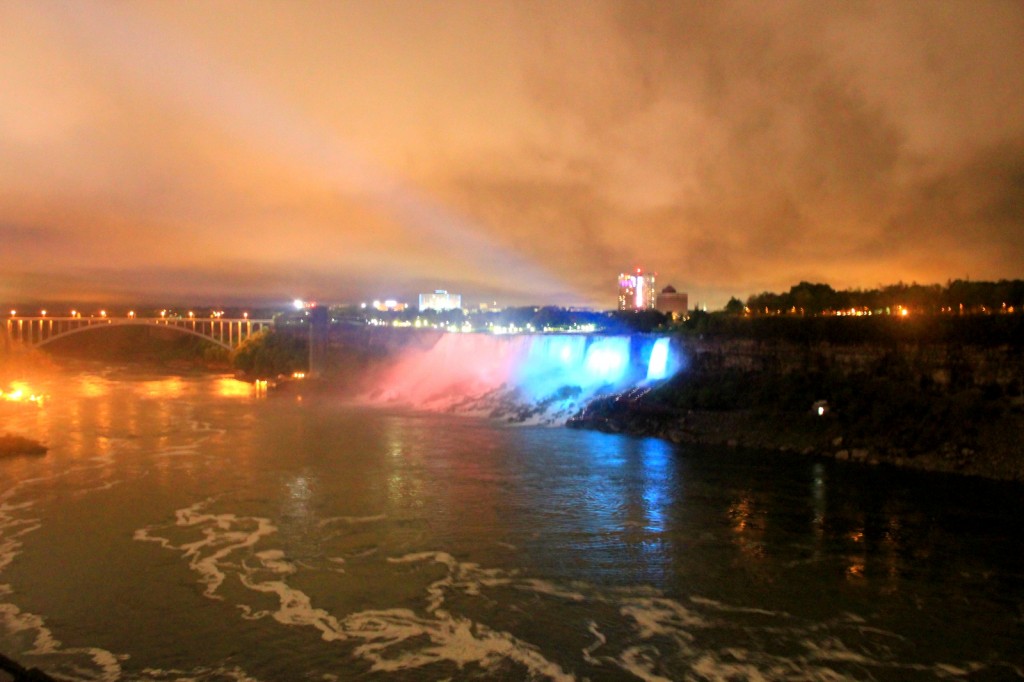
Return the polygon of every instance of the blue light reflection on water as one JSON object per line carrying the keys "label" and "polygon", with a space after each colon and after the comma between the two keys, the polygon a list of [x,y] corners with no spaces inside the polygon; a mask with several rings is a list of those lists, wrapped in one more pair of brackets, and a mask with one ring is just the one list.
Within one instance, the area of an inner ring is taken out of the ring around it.
{"label": "blue light reflection on water", "polygon": [[[574,574],[590,580],[620,584],[644,584],[667,588],[672,582],[671,575],[675,561],[678,514],[673,512],[681,503],[684,494],[683,463],[675,446],[665,441],[589,431],[569,431],[553,433],[546,429],[518,431],[521,446],[531,451],[534,444],[545,449],[528,455],[534,466],[542,461],[547,475],[537,480],[538,494],[527,514],[536,517],[536,526],[549,528],[544,537],[525,541],[533,557],[546,557],[540,570],[551,570],[547,563],[552,560],[561,572],[568,565]],[[566,446],[550,450],[553,443]]]}

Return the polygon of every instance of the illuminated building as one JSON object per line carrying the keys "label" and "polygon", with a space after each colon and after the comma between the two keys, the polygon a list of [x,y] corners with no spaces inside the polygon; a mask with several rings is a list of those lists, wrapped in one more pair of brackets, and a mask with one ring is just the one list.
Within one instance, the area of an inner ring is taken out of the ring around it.
{"label": "illuminated building", "polygon": [[419,310],[423,311],[431,309],[436,310],[441,312],[461,308],[461,295],[457,294],[451,294],[444,290],[436,290],[434,293],[419,294]]}
{"label": "illuminated building", "polygon": [[670,314],[675,319],[688,317],[688,293],[678,293],[673,286],[668,285],[657,295],[655,308],[662,313]]}
{"label": "illuminated building", "polygon": [[637,267],[636,274],[620,273],[618,281],[619,292],[618,305],[618,310],[637,310],[654,309],[656,301],[655,280],[655,273],[644,274],[641,269]]}
{"label": "illuminated building", "polygon": [[374,300],[372,304],[373,308],[379,311],[385,312],[390,311],[394,311],[398,312],[403,311],[409,306],[406,303],[398,301],[394,299],[388,299],[383,301],[379,300]]}

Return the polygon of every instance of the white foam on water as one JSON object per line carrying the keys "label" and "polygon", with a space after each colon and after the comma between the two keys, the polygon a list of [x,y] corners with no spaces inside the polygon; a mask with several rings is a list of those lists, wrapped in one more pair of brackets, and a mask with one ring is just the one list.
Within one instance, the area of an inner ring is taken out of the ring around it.
{"label": "white foam on water", "polygon": [[[404,608],[369,610],[338,617],[314,605],[310,596],[288,584],[286,579],[297,572],[297,566],[279,549],[256,550],[255,544],[277,531],[268,519],[202,512],[211,500],[206,500],[176,512],[176,527],[200,531],[203,539],[177,544],[159,535],[155,526],[136,531],[135,538],[181,552],[206,588],[204,593],[208,598],[223,599],[219,591],[230,572],[235,574],[243,586],[254,592],[276,597],[276,609],[258,609],[248,604],[237,604],[244,618],[252,620],[270,618],[283,625],[315,628],[324,641],[358,640],[354,654],[370,662],[374,671],[395,671],[445,662],[461,667],[474,664],[485,670],[509,662],[525,667],[530,675],[559,680],[576,679],[540,653],[540,649],[509,634],[442,610],[447,590],[458,590],[476,596],[485,581],[491,584],[507,584],[497,569],[484,569],[473,563],[458,561],[447,552],[425,552],[388,559],[392,565],[428,561],[445,565],[448,575],[427,585],[425,615]],[[559,590],[538,581],[529,584],[553,594]]]}
{"label": "white foam on water", "polygon": [[[455,617],[442,612],[431,618],[420,617],[405,608],[383,611],[368,611],[350,615],[344,620],[350,635],[366,641],[355,649],[358,655],[371,661],[373,671],[393,672],[444,662],[454,662],[460,669],[473,663],[487,670],[508,661],[524,666],[531,677],[538,676],[559,681],[577,680],[575,676],[564,671],[560,666],[544,657],[538,648],[522,641],[508,633],[496,631],[466,618]],[[429,639],[429,644],[413,649],[401,645],[419,640],[425,636]]]}
{"label": "white foam on water", "polygon": [[[97,647],[74,647],[64,648],[61,643],[47,626],[42,616],[21,611],[16,605],[9,603],[0,603],[0,620],[5,630],[13,635],[24,633],[30,635],[33,647],[24,653],[29,655],[38,656],[56,655],[62,657],[72,657],[68,665],[83,679],[94,680],[102,682],[115,682],[121,678],[121,661],[129,658]],[[10,596],[10,586],[3,585],[0,590],[0,595]],[[88,663],[79,662],[84,658]]]}
{"label": "white foam on water", "polygon": [[718,601],[698,596],[689,596],[689,601],[695,604],[705,607],[714,609],[721,612],[755,614],[768,616],[776,618],[783,618],[790,617],[784,612],[773,611],[762,609],[736,606],[723,604]]}
{"label": "white foam on water", "polygon": [[385,514],[368,516],[342,516],[330,517],[322,519],[316,525],[321,528],[336,523],[341,523],[353,525],[383,521],[387,518]]}
{"label": "white foam on water", "polygon": [[132,678],[142,682],[261,682],[258,678],[253,677],[237,666],[230,668],[215,668],[199,667],[191,670],[147,668],[140,673],[143,677]]}
{"label": "white foam on water", "polygon": [[[473,599],[504,604],[514,592],[528,592],[535,609],[560,609],[566,602],[594,607],[602,620],[588,616],[579,622],[580,635],[591,639],[579,649],[578,665],[627,674],[643,681],[660,682],[684,676],[708,680],[798,680],[830,682],[904,671],[951,679],[985,668],[979,663],[900,663],[888,645],[903,638],[871,625],[862,617],[849,613],[827,622],[806,622],[785,612],[727,604],[701,596],[673,599],[652,587],[605,588],[579,583],[566,584],[520,575],[519,571],[483,567],[438,549],[388,557],[381,563],[400,571],[396,579],[408,581],[410,568],[423,563],[443,567],[442,575],[425,582],[421,608],[386,607],[338,615],[316,605],[309,594],[288,584],[291,578],[307,570],[344,573],[342,556],[327,558],[318,566],[296,563],[278,548],[263,546],[278,530],[268,519],[205,511],[211,499],[177,511],[174,527],[199,538],[173,542],[154,527],[136,531],[136,538],[180,552],[200,578],[208,598],[225,599],[222,588],[229,577],[250,591],[274,599],[274,606],[235,603],[244,619],[268,619],[285,626],[313,628],[324,642],[349,642],[354,655],[370,663],[372,671],[386,673],[437,665],[474,666],[487,673],[508,676],[508,665],[525,670],[524,676],[567,681],[586,676],[584,670],[567,670],[536,645],[457,611]],[[380,522],[381,516],[327,518],[321,525]],[[756,641],[772,641],[772,651],[749,647]],[[519,609],[514,599],[507,608]]]}
{"label": "white foam on water", "polygon": [[594,664],[598,664],[600,660],[592,655],[607,643],[607,637],[601,633],[596,622],[592,620],[588,622],[588,631],[594,636],[595,640],[591,645],[582,650],[584,660],[589,663]]}
{"label": "white foam on water", "polygon": [[658,649],[646,646],[632,646],[623,651],[617,661],[620,667],[645,682],[672,682],[674,681],[654,672],[660,653]]}
{"label": "white foam on water", "polygon": [[347,556],[352,559],[364,558],[375,555],[379,552],[379,548],[375,547],[371,547],[364,550],[356,552],[351,553]]}
{"label": "white foam on water", "polygon": [[[544,595],[555,597],[569,601],[582,602],[586,601],[587,597],[580,592],[563,588],[549,581],[538,579],[534,579],[520,578],[514,582],[514,586],[520,590],[524,590]],[[494,586],[498,583],[483,581],[486,586]]]}
{"label": "white foam on water", "polygon": [[[30,655],[56,655],[72,657],[75,662],[83,656],[92,664],[87,667],[77,664],[73,667],[83,670],[83,678],[112,682],[119,679],[121,671],[120,662],[124,657],[96,647],[63,648],[61,643],[47,626],[42,616],[24,611],[9,600],[15,592],[10,584],[0,584],[0,598],[5,599],[0,604],[0,623],[5,631],[13,635],[23,633],[29,636],[32,648],[26,652]],[[16,495],[31,484],[50,479],[50,477],[21,480],[0,494],[0,575],[23,550],[23,537],[42,528],[42,520],[30,515],[36,506],[34,501],[12,502]],[[54,476],[66,475],[65,471]]]}
{"label": "white foam on water", "polygon": [[620,613],[635,621],[640,637],[646,639],[656,636],[684,637],[688,641],[692,639],[688,629],[708,627],[709,623],[703,618],[674,600],[662,598],[645,598],[635,600],[621,607]]}
{"label": "white foam on water", "polygon": [[154,542],[165,548],[182,551],[189,562],[191,568],[201,575],[200,583],[205,585],[205,595],[212,598],[223,599],[216,593],[226,578],[223,563],[225,559],[237,551],[252,548],[263,538],[276,532],[277,528],[267,519],[259,517],[239,517],[234,514],[206,514],[199,511],[213,500],[208,499],[175,512],[176,525],[184,528],[197,527],[202,529],[202,539],[181,545],[174,545],[169,539],[153,535],[151,527],[135,530],[134,540]]}

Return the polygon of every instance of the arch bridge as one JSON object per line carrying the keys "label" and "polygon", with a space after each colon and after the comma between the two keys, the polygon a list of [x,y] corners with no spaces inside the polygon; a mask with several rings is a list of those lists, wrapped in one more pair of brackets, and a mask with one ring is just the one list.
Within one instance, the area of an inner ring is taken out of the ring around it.
{"label": "arch bridge", "polygon": [[140,326],[166,328],[202,338],[228,350],[233,350],[252,335],[275,324],[272,319],[226,318],[139,317],[132,315],[125,317],[91,317],[9,316],[4,322],[3,346],[22,345],[40,347],[58,339],[80,333],[120,326]]}

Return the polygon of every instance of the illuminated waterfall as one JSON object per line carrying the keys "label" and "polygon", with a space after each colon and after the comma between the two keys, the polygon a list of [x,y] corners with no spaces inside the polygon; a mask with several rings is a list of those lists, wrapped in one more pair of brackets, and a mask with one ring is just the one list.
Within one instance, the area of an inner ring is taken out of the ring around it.
{"label": "illuminated waterfall", "polygon": [[375,379],[372,402],[396,404],[431,410],[460,410],[499,415],[515,413],[549,421],[567,415],[597,395],[621,390],[669,377],[680,368],[680,356],[668,337],[577,335],[572,334],[497,336],[478,334],[444,334],[430,349],[410,348],[399,353],[383,376]]}

